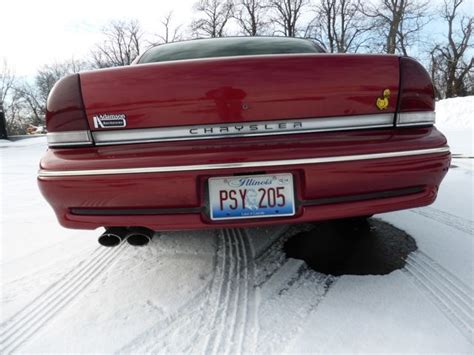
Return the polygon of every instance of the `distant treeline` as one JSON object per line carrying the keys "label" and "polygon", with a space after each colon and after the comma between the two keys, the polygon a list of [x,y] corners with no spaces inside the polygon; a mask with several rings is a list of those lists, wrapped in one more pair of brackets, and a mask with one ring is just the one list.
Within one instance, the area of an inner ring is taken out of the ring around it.
{"label": "distant treeline", "polygon": [[[55,82],[65,75],[83,70],[128,65],[143,51],[154,45],[194,38],[222,37],[239,35],[252,36],[262,35],[300,37],[312,39],[331,53],[384,53],[414,56],[426,66],[434,82],[437,98],[474,95],[473,53],[474,47],[472,37],[473,15],[467,12],[467,0],[446,0],[436,7],[428,0],[378,0],[369,2],[361,0],[198,0],[193,7],[193,18],[190,23],[176,23],[176,15],[171,12],[163,15],[156,25],[155,33],[145,33],[138,19],[121,19],[110,22],[102,29],[103,41],[91,45],[90,55],[82,59],[76,59],[45,65],[38,70],[33,82],[16,77],[6,60],[0,70],[0,98],[4,108],[9,134],[22,134],[29,124],[40,125],[44,123],[44,115],[47,96]],[[435,38],[428,32],[427,25],[432,21],[441,24],[444,35]]]}

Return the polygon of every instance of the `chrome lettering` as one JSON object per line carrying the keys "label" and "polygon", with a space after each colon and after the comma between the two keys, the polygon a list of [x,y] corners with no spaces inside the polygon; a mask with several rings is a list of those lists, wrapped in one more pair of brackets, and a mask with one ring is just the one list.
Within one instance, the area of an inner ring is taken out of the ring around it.
{"label": "chrome lettering", "polygon": [[253,132],[264,131],[283,131],[288,130],[303,129],[303,122],[277,122],[273,123],[261,123],[232,125],[216,126],[208,126],[188,128],[189,135],[206,135],[210,134],[214,135],[225,134]]}

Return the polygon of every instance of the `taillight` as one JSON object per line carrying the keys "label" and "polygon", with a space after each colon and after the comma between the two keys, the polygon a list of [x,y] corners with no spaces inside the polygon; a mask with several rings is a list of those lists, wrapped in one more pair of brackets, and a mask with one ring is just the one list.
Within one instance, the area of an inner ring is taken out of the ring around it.
{"label": "taillight", "polygon": [[397,118],[397,126],[431,125],[435,123],[435,102],[433,85],[430,77],[428,73],[420,63],[413,59],[408,57],[400,57],[400,95]]}
{"label": "taillight", "polygon": [[93,145],[93,141],[89,128],[82,98],[79,74],[73,74],[60,79],[53,87],[48,97],[46,111],[46,124],[48,132],[47,137],[49,147]]}

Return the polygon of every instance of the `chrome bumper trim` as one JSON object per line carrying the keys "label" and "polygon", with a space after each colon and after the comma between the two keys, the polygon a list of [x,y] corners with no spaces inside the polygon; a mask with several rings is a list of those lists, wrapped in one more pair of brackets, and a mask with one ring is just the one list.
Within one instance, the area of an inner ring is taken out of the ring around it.
{"label": "chrome bumper trim", "polygon": [[403,127],[422,126],[431,125],[435,124],[436,118],[436,113],[432,111],[423,111],[421,112],[405,112],[407,113],[402,112],[397,114],[397,127]]}
{"label": "chrome bumper trim", "polygon": [[46,136],[47,138],[48,146],[53,147],[78,146],[81,145],[81,146],[86,145],[93,145],[91,133],[89,130],[78,130],[74,131],[54,132],[48,132]]}
{"label": "chrome bumper trim", "polygon": [[291,134],[361,129],[394,127],[395,113],[380,113],[380,114],[346,116],[265,121],[242,122],[218,124],[151,128],[101,131],[92,132],[93,137],[96,145],[106,145],[140,143],[171,141],[225,138]]}
{"label": "chrome bumper trim", "polygon": [[87,170],[60,171],[40,170],[38,174],[39,177],[85,176],[106,175],[131,174],[152,173],[182,172],[191,171],[228,169],[249,168],[256,168],[280,166],[298,165],[317,164],[366,160],[403,157],[410,156],[446,153],[450,151],[449,146],[442,146],[444,147],[404,151],[354,155],[326,157],[283,160],[259,161],[245,162],[223,163],[195,165],[170,166],[156,167],[132,168],[107,169]]}

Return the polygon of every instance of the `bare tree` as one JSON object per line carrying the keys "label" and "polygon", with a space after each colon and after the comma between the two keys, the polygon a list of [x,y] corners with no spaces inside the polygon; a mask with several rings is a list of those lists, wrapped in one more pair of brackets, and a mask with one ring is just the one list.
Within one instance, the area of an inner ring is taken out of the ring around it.
{"label": "bare tree", "polygon": [[45,65],[40,68],[35,76],[34,85],[26,81],[20,81],[15,88],[16,93],[19,94],[25,105],[27,107],[34,124],[40,124],[44,123],[44,117],[46,109],[46,104],[49,93],[56,82],[64,76],[90,68],[86,62],[73,59],[62,62]]}
{"label": "bare tree", "polygon": [[0,138],[7,138],[7,122],[8,118],[7,115],[9,110],[12,103],[10,99],[10,94],[15,83],[15,76],[12,70],[8,64],[5,58],[3,58],[0,69]]}
{"label": "bare tree", "polygon": [[438,45],[436,45],[429,51],[429,70],[430,74],[433,84],[436,98],[440,99],[445,98],[446,94],[446,89],[445,85],[446,81],[446,63],[443,58],[438,51]]}
{"label": "bare tree", "polygon": [[0,104],[5,102],[7,97],[14,86],[15,80],[15,75],[13,71],[9,65],[8,66],[7,60],[3,57],[0,69]]}
{"label": "bare tree", "polygon": [[351,52],[356,52],[370,40],[368,33],[374,26],[367,21],[367,17],[362,13],[362,4],[361,0],[321,0],[315,7],[315,17],[310,23],[306,31],[305,37],[309,37],[314,39],[321,43],[332,53],[336,52],[340,53]]}
{"label": "bare tree", "polygon": [[289,37],[295,37],[300,33],[299,22],[300,18],[305,8],[308,4],[308,0],[270,0],[269,6],[273,9],[273,13],[272,20],[278,27],[275,33],[279,33]]}
{"label": "bare tree", "polygon": [[4,110],[5,117],[6,123],[6,127],[9,135],[13,135],[24,134],[27,123],[25,118],[28,113],[22,100],[19,93],[12,91],[9,96],[7,101],[5,101]]}
{"label": "bare tree", "polygon": [[236,7],[235,16],[241,30],[245,35],[254,36],[260,35],[264,33],[268,24],[268,20],[266,20],[267,6],[267,0],[238,0]]}
{"label": "bare tree", "polygon": [[472,39],[473,21],[473,16],[458,16],[460,7],[464,0],[445,0],[442,12],[443,19],[446,21],[448,29],[446,43],[440,44],[436,44],[431,51],[431,60],[430,69],[434,78],[435,84],[439,92],[447,98],[468,95],[472,89],[472,74],[474,63],[474,58],[469,50],[474,48]]}
{"label": "bare tree", "polygon": [[36,86],[30,83],[25,80],[20,80],[15,87],[15,95],[18,103],[18,107],[21,112],[22,110],[22,120],[28,123],[36,124],[42,124],[45,122],[46,100],[42,100],[40,92]]}
{"label": "bare tree", "polygon": [[85,61],[72,58],[72,59],[61,62],[57,62],[53,64],[48,64],[41,67],[37,72],[35,76],[35,87],[38,93],[38,97],[39,101],[45,104],[50,91],[56,82],[63,77],[70,74],[77,73],[83,70],[87,70],[91,68],[90,64]]}
{"label": "bare tree", "polygon": [[3,111],[6,129],[9,135],[24,134],[27,123],[29,123],[32,117],[30,116],[31,112],[28,107],[23,95],[19,88],[22,83],[19,79],[14,77],[7,65],[5,72],[5,66],[0,74],[2,87],[0,89],[2,100],[0,107]]}
{"label": "bare tree", "polygon": [[21,94],[17,89],[20,82],[5,59],[3,59],[0,69],[0,108],[3,112],[6,129],[9,135],[24,134],[26,125],[27,118],[29,114],[24,100]]}
{"label": "bare tree", "polygon": [[142,31],[139,22],[136,20],[119,20],[110,22],[103,30],[103,33],[106,39],[101,43],[96,45],[91,54],[93,67],[100,68],[129,65],[140,54],[141,48]]}
{"label": "bare tree", "polygon": [[65,76],[88,68],[87,64],[83,61],[71,60],[53,64],[45,65],[38,70],[33,82],[22,79],[15,80],[14,85],[11,87],[5,111],[8,129],[11,134],[21,134],[25,133],[25,129],[28,124],[39,125],[43,125],[45,121],[45,115],[47,98],[51,89],[58,80]]}
{"label": "bare tree", "polygon": [[376,32],[380,41],[375,41],[378,49],[390,54],[399,53],[404,55],[408,55],[408,49],[417,40],[417,36],[423,28],[430,20],[428,16],[429,0],[379,0],[378,2],[368,5],[363,10],[365,15],[373,19]]}
{"label": "bare tree", "polygon": [[194,34],[199,37],[221,37],[225,36],[225,29],[229,21],[233,17],[234,5],[233,0],[199,0],[195,5],[195,9],[200,17],[192,22],[191,27]]}
{"label": "bare tree", "polygon": [[163,32],[157,35],[159,40],[159,41],[153,44],[168,43],[178,41],[182,39],[181,29],[182,25],[173,25],[173,12],[171,11],[163,17],[160,22],[161,23]]}

